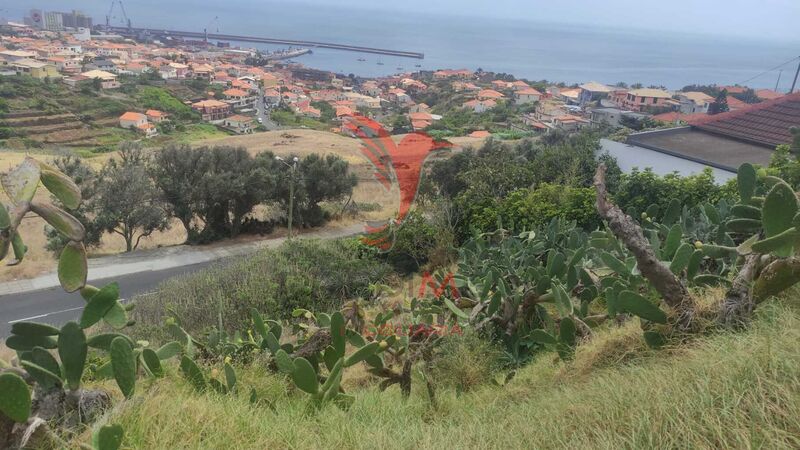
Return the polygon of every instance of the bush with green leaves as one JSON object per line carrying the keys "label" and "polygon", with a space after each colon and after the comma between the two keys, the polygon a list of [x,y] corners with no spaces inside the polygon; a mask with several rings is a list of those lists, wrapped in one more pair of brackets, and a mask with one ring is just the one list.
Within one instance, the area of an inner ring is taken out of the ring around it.
{"label": "bush with green leaves", "polygon": [[167,316],[181,317],[189,333],[199,335],[217,326],[220,313],[224,316],[223,330],[229,333],[244,329],[249,322],[252,307],[271,317],[282,319],[288,318],[292,310],[300,308],[324,312],[335,311],[345,300],[355,297],[368,297],[370,284],[388,281],[392,271],[391,267],[375,258],[375,251],[352,239],[327,241],[295,239],[276,249],[267,249],[220,264],[194,274],[183,275],[163,282],[155,291],[136,300],[137,306],[133,316],[137,323],[134,332],[145,340],[159,335],[159,326]]}
{"label": "bush with green leaves", "polygon": [[520,231],[536,229],[549,223],[551,219],[556,217],[571,221],[575,221],[580,228],[591,230],[597,228],[600,224],[600,220],[594,208],[594,190],[590,188],[581,188],[545,183],[533,189],[520,189],[511,193],[495,205],[488,207],[473,217],[471,224],[478,231],[490,231],[498,227]]}
{"label": "bush with green leaves", "polygon": [[[607,321],[638,317],[647,343],[658,348],[673,334],[693,333],[701,330],[701,314],[689,288],[716,285],[727,286],[728,290],[717,312],[716,322],[723,326],[740,326],[748,321],[757,305],[769,297],[779,294],[800,281],[800,261],[794,256],[800,222],[798,199],[792,188],[780,178],[758,173],[752,165],[745,164],[738,170],[739,203],[732,206],[721,200],[717,206],[705,203],[690,209],[674,198],[663,211],[657,204],[650,205],[641,215],[641,224],[608,200],[602,165],[598,170],[596,181],[598,212],[609,226],[589,233],[553,221],[547,228],[510,237],[504,230],[480,236],[463,246],[457,279],[462,298],[460,306],[471,310],[463,315],[480,331],[501,341],[513,359],[524,362],[538,348],[553,348],[564,359],[571,358],[580,339],[591,337],[591,328]],[[696,238],[701,235],[709,238],[705,243]]]}
{"label": "bush with green leaves", "polygon": [[618,187],[609,186],[609,190],[613,189],[613,199],[624,211],[632,216],[636,217],[652,205],[656,205],[661,211],[665,211],[673,200],[677,200],[681,206],[691,208],[704,203],[715,204],[728,194],[721,185],[716,184],[710,168],[699,174],[687,176],[682,176],[676,173],[661,176],[654,173],[651,168],[643,170],[634,169],[631,173],[621,175]]}

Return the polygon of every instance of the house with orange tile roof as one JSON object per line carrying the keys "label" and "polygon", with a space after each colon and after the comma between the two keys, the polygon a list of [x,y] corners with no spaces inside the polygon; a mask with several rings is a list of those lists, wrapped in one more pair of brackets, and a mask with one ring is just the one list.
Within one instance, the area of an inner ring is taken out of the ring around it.
{"label": "house with orange tile roof", "polygon": [[469,137],[482,139],[487,138],[491,136],[491,133],[487,131],[483,130],[476,130],[469,134]]}
{"label": "house with orange tile roof", "polygon": [[231,88],[222,92],[225,97],[225,101],[230,104],[234,108],[244,108],[253,106],[257,98],[249,92],[236,88]]}
{"label": "house with orange tile roof", "polygon": [[501,99],[505,97],[504,94],[492,89],[483,89],[478,92],[477,96],[478,100],[486,100],[490,99],[495,100]]}
{"label": "house with orange tile roof", "polygon": [[537,90],[530,87],[528,88],[514,91],[514,95],[515,103],[520,104],[529,104],[537,102],[542,98],[542,93]]}
{"label": "house with orange tile roof", "polygon": [[474,78],[474,72],[466,69],[454,70],[448,69],[436,71],[433,75],[434,79],[438,79],[457,78],[467,79]]}
{"label": "house with orange tile roof", "polygon": [[641,88],[628,91],[620,107],[632,111],[645,111],[650,109],[668,106],[668,100],[672,100],[672,95],[668,92],[661,89],[647,88]]}
{"label": "house with orange tile roof", "polygon": [[248,134],[253,132],[254,119],[252,117],[240,115],[233,115],[226,118],[222,120],[222,125],[238,134]]}
{"label": "house with orange tile roof", "polygon": [[126,112],[119,117],[119,123],[120,127],[125,128],[136,128],[144,124],[148,123],[148,119],[146,115],[141,113],[133,112]]}
{"label": "house with orange tile roof", "polygon": [[144,134],[146,138],[150,138],[158,135],[158,131],[155,125],[151,123],[147,122],[136,127],[136,130]]}
{"label": "house with orange tile roof", "polygon": [[346,106],[338,105],[339,106],[335,106],[335,114],[337,119],[340,119],[344,117],[353,116],[354,112],[350,107]]}
{"label": "house with orange tile roof", "polygon": [[762,100],[773,100],[782,97],[784,94],[768,89],[760,89],[755,91],[757,97]]}
{"label": "house with orange tile roof", "polygon": [[684,114],[707,113],[709,106],[715,99],[711,96],[703,92],[689,91],[691,92],[680,92],[676,93],[675,97],[680,104],[679,109],[680,113]]}
{"label": "house with orange tile roof", "polygon": [[276,105],[280,104],[281,100],[281,94],[275,89],[266,89],[264,92],[264,98],[265,102],[269,105]]}
{"label": "house with orange tile roof", "polygon": [[321,111],[318,109],[309,105],[305,105],[297,109],[301,115],[317,119],[321,117]]}
{"label": "house with orange tile roof", "polygon": [[217,100],[210,99],[197,102],[191,105],[192,109],[200,114],[203,120],[212,122],[216,121],[220,121],[231,114],[231,105],[227,103]]}
{"label": "house with orange tile roof", "polygon": [[493,99],[481,100],[476,99],[465,102],[462,107],[471,109],[476,113],[481,113],[493,108],[497,106],[497,102]]}
{"label": "house with orange tile roof", "polygon": [[575,115],[569,114],[564,114],[564,115],[553,118],[552,123],[555,127],[568,132],[580,130],[582,128],[589,126],[590,121],[581,117]]}
{"label": "house with orange tile roof", "polygon": [[458,81],[454,81],[451,85],[454,91],[458,92],[462,92],[464,91],[468,92],[479,91],[480,87],[470,82]]}
{"label": "house with orange tile roof", "polygon": [[153,123],[160,123],[167,120],[167,114],[158,110],[150,109],[145,112],[145,114],[148,120]]}

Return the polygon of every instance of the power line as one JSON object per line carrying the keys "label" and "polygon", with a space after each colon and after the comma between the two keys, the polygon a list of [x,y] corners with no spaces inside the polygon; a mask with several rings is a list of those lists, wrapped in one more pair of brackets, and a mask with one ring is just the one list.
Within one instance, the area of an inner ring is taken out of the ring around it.
{"label": "power line", "polygon": [[800,59],[800,56],[796,56],[774,67],[764,71],[750,78],[739,83],[740,84],[744,84],[749,82],[768,73],[780,68],[790,63]]}

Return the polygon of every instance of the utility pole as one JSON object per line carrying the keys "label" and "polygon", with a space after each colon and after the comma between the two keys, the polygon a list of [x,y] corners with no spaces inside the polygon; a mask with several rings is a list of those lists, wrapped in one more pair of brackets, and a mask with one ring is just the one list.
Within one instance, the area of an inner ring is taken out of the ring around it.
{"label": "utility pole", "polygon": [[789,94],[793,93],[798,79],[798,75],[800,75],[800,57],[798,57],[798,65],[793,81],[792,85],[789,91]]}
{"label": "utility pole", "polygon": [[294,188],[297,165],[299,161],[299,157],[294,157],[291,164],[287,163],[282,157],[276,155],[275,159],[281,162],[289,168],[290,172],[290,182],[289,186],[290,190],[289,197],[289,208],[287,221],[288,223],[288,236],[287,240],[291,240],[292,236],[293,209],[294,203]]}
{"label": "utility pole", "polygon": [[782,73],[782,68],[779,72],[776,83],[774,91],[777,92],[778,92],[779,85]]}

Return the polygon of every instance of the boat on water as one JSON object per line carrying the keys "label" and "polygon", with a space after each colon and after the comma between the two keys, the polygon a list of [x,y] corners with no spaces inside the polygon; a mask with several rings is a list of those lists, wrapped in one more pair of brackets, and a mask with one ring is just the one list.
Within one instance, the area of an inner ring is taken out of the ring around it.
{"label": "boat on water", "polygon": [[397,67],[396,70],[401,71],[405,69],[402,67]]}
{"label": "boat on water", "polygon": [[415,67],[420,68],[418,67],[422,67],[422,65],[420,64],[415,64]]}
{"label": "boat on water", "polygon": [[362,58],[358,58],[357,61],[362,62],[366,61],[366,59]]}

